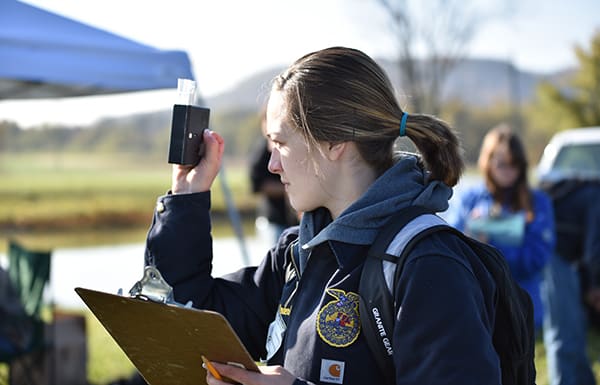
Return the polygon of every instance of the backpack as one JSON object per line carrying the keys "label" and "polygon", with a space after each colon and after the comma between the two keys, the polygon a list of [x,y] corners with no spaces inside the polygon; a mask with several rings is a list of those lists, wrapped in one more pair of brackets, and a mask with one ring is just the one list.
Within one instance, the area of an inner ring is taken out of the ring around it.
{"label": "backpack", "polygon": [[382,372],[386,374],[387,383],[395,384],[395,372],[393,360],[392,338],[395,316],[395,306],[392,290],[402,273],[404,263],[413,248],[417,243],[431,234],[440,231],[453,233],[467,244],[479,257],[496,283],[498,294],[493,335],[493,345],[499,357],[503,385],[516,385],[535,384],[536,374],[534,360],[535,339],[532,302],[527,292],[516,283],[503,256],[496,248],[469,237],[449,225],[442,219],[423,207],[413,206],[401,210],[389,220],[377,237],[370,249],[364,264],[359,286],[361,327],[371,350]]}

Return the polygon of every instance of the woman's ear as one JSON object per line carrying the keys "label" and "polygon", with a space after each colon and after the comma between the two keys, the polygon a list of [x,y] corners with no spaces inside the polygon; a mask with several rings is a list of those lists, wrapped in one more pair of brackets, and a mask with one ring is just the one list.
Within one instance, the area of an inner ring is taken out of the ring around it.
{"label": "woman's ear", "polygon": [[327,149],[326,154],[328,159],[332,161],[334,161],[340,159],[342,155],[343,155],[347,148],[348,142],[330,143],[332,142],[328,143],[327,144]]}

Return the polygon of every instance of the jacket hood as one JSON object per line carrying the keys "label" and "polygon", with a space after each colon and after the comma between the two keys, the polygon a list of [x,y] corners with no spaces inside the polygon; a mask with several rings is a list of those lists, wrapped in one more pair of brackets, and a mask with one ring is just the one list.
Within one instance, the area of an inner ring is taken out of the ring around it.
{"label": "jacket hood", "polygon": [[[428,173],[421,168],[416,155],[404,155],[400,160],[378,178],[374,182],[362,196],[345,210],[333,221],[326,218],[328,211],[322,208],[303,214],[300,225],[299,241],[301,246],[300,257],[302,262],[308,255],[309,249],[330,240],[359,245],[368,245],[374,242],[376,235],[391,215],[400,209],[412,205],[418,205],[423,206],[435,212],[445,211],[448,207],[448,201],[452,195],[452,189],[441,181],[428,181]],[[323,223],[328,220],[332,221],[323,227]]]}

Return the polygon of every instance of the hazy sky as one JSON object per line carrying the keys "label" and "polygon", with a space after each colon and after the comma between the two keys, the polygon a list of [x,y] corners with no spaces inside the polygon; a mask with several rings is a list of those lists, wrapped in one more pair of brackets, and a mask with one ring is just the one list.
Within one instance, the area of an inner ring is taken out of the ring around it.
{"label": "hazy sky", "polygon": [[[376,0],[186,0],[84,0],[26,0],[31,4],[157,48],[184,50],[189,54],[199,89],[203,96],[210,96],[234,87],[239,81],[256,72],[270,67],[287,65],[305,53],[334,45],[345,45],[360,49],[374,57],[394,58],[394,46],[388,19]],[[521,69],[539,72],[550,72],[576,64],[573,50],[575,43],[587,47],[594,32],[600,28],[600,0],[559,0],[550,2],[539,0],[475,0],[477,14],[485,15],[467,49],[467,56],[511,60]],[[174,98],[174,89],[112,96],[86,97],[36,101],[0,101],[0,119],[11,119],[25,126],[43,123],[87,124],[102,116],[169,108]],[[424,22],[436,23],[436,15],[424,15]],[[419,4],[419,0],[408,0],[412,5]]]}

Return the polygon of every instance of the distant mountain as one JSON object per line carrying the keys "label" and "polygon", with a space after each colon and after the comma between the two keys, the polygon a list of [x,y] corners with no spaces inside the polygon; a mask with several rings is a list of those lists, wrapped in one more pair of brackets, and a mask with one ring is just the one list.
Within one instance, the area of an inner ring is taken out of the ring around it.
{"label": "distant mountain", "polygon": [[457,98],[470,105],[481,106],[490,105],[499,101],[511,100],[518,102],[530,102],[535,95],[535,88],[543,79],[555,83],[564,75],[564,71],[546,75],[520,70],[510,63],[503,61],[478,59],[462,60],[449,75],[444,88],[444,94],[445,100]]}
{"label": "distant mountain", "polygon": [[234,109],[251,109],[257,111],[263,106],[270,90],[272,79],[285,69],[285,67],[275,67],[259,72],[245,79],[229,90],[207,99],[207,104],[210,108],[215,110],[226,111]]}
{"label": "distant mountain", "polygon": [[[9,124],[3,126],[0,120],[0,135],[3,143],[11,143],[12,151],[51,150],[121,152],[138,153],[163,157],[168,147],[171,121],[171,109],[121,117],[105,118],[87,127],[55,127],[51,130],[18,130]],[[573,72],[566,70],[547,75],[518,70],[505,61],[469,59],[460,62],[449,75],[443,89],[444,100],[459,99],[469,106],[486,107],[498,102],[518,99],[521,103],[531,101],[534,96],[535,87],[543,79],[566,88],[568,75]],[[249,77],[227,92],[206,99],[206,104],[211,110],[211,127],[217,129],[228,144],[225,151],[228,156],[242,158],[248,155],[253,144],[260,133],[260,121],[258,113],[263,106],[270,89],[272,79],[285,68],[281,67],[259,72]],[[395,85],[398,93],[402,94],[402,81],[398,75],[398,70],[392,61],[379,60]],[[477,153],[478,141],[464,143],[466,150],[473,154]]]}
{"label": "distant mountain", "polygon": [[[530,101],[533,97],[535,92],[535,87],[540,81],[545,80],[558,84],[562,83],[566,74],[571,72],[567,70],[549,74],[540,74],[526,71],[522,71],[505,61],[485,59],[465,59],[457,64],[448,76],[443,88],[444,100],[459,99],[467,104],[477,106],[486,106],[501,101],[507,101],[513,98],[522,102]],[[284,67],[265,70],[249,77],[230,90],[206,99],[211,109],[225,111],[236,109],[260,109],[267,97],[273,77],[282,71]],[[396,87],[398,92],[403,92],[402,85],[395,62],[388,60],[378,60],[379,64],[383,67]]]}

